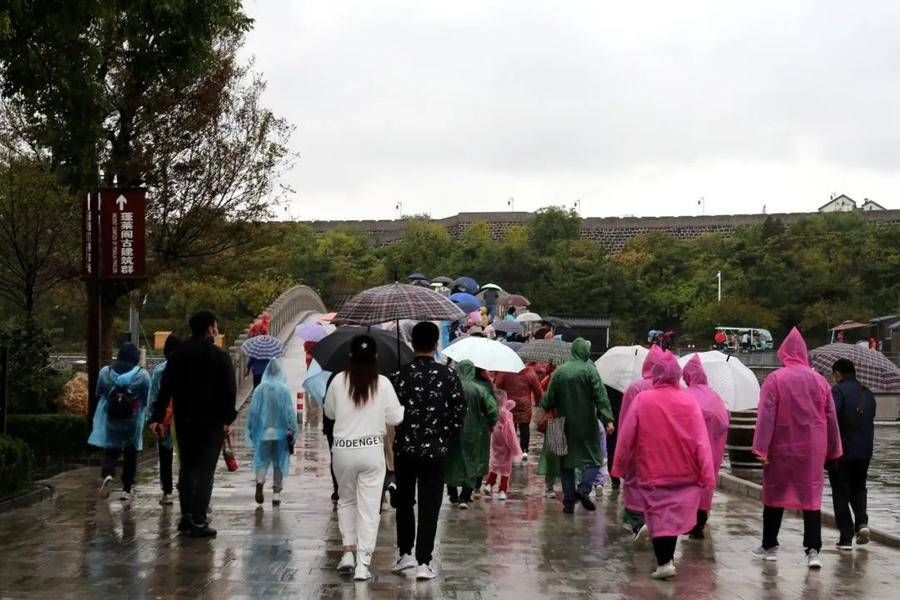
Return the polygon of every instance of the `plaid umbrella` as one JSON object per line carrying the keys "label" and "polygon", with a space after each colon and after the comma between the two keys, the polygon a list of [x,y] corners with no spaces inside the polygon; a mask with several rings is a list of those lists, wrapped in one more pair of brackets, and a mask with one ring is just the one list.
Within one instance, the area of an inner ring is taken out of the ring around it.
{"label": "plaid umbrella", "polygon": [[465,313],[445,297],[435,293],[429,289],[405,284],[395,283],[366,290],[347,301],[335,317],[334,322],[340,324],[371,325],[406,319],[418,321],[439,320],[455,321],[465,317]]}
{"label": "plaid umbrella", "polygon": [[284,349],[280,341],[276,338],[269,335],[260,335],[249,338],[242,343],[240,347],[242,353],[251,358],[260,359],[270,359],[277,358],[283,355]]}
{"label": "plaid umbrella", "polygon": [[873,390],[884,391],[900,391],[900,368],[888,359],[880,352],[856,345],[841,343],[835,343],[816,348],[810,352],[810,366],[827,378],[831,376],[833,363],[842,358],[852,361],[855,367],[858,381]]}
{"label": "plaid umbrella", "polygon": [[523,296],[515,294],[510,294],[499,297],[499,304],[503,306],[526,307],[530,305],[530,301]]}
{"label": "plaid umbrella", "polygon": [[502,320],[493,325],[495,331],[500,331],[509,334],[519,334],[523,332],[524,328],[520,322],[514,321]]}
{"label": "plaid umbrella", "polygon": [[519,356],[524,360],[558,365],[562,364],[571,358],[571,343],[555,340],[535,340],[524,345],[518,351]]}

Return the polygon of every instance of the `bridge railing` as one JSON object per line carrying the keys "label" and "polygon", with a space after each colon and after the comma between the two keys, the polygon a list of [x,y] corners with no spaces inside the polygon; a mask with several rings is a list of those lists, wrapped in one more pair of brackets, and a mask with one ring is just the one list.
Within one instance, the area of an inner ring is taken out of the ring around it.
{"label": "bridge railing", "polygon": [[[305,285],[297,285],[283,292],[266,310],[271,317],[270,328],[270,334],[284,341],[291,335],[295,323],[302,313],[309,312],[315,312],[326,313],[326,308],[321,298],[313,289]],[[239,391],[246,377],[246,358],[241,352],[240,347],[249,336],[249,325],[234,341],[229,349],[235,369]]]}

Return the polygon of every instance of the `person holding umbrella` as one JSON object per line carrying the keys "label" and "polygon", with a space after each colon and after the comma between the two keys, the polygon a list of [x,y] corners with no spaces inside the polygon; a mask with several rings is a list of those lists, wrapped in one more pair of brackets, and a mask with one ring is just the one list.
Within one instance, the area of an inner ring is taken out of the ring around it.
{"label": "person holding umbrella", "polygon": [[838,421],[844,454],[841,459],[827,464],[832,493],[834,511],[840,535],[837,545],[839,549],[846,550],[852,549],[854,534],[859,545],[868,544],[870,533],[868,525],[866,480],[874,445],[874,420],[876,412],[876,402],[873,393],[857,381],[855,364],[847,359],[837,359],[832,367],[835,384],[831,389]]}
{"label": "person holding umbrella", "polygon": [[[598,431],[598,419],[606,426],[607,434],[612,434],[615,430],[610,404],[600,377],[595,367],[590,361],[590,344],[582,338],[578,338],[572,343],[571,358],[557,369],[541,402],[545,410],[556,409],[558,416],[565,418],[565,434],[568,453],[560,459],[560,476],[564,493],[563,508],[565,513],[573,513],[576,499],[588,511],[595,511],[595,504],[588,498],[601,465],[601,455]],[[575,483],[575,469],[581,469],[581,481],[577,487]]]}
{"label": "person holding umbrella", "polygon": [[[436,576],[434,569],[430,566],[443,490],[443,462],[447,455],[450,443],[462,427],[466,410],[466,402],[458,375],[449,367],[435,362],[434,358],[439,337],[439,329],[433,322],[423,321],[413,326],[411,335],[415,357],[411,363],[402,367],[390,377],[405,412],[403,422],[397,426],[394,444],[394,458],[396,490],[393,504],[396,509],[397,541],[399,556],[392,569],[396,573],[416,567],[416,577],[423,580],[432,579]],[[418,497],[418,528],[413,507]],[[415,557],[411,556],[415,545]]]}
{"label": "person holding umbrella", "polygon": [[769,374],[760,391],[757,422],[752,449],[764,465],[762,482],[763,520],[762,544],[752,552],[755,557],[769,561],[777,560],[778,536],[785,508],[803,511],[804,529],[803,543],[809,569],[818,569],[823,567],[819,556],[821,548],[821,502],[824,483],[824,466],[826,461],[840,458],[843,453],[835,406],[829,385],[824,378],[810,368],[806,343],[798,330],[794,327],[783,342],[777,353],[783,367]]}
{"label": "person holding umbrella", "polygon": [[396,425],[403,421],[404,410],[389,379],[378,372],[376,341],[369,335],[356,335],[351,342],[348,369],[337,374],[328,388],[323,408],[326,416],[334,421],[333,467],[339,485],[338,520],[343,540],[344,553],[338,566],[340,573],[354,571],[354,580],[363,581],[371,579],[370,566],[376,542],[380,518],[380,506],[386,469],[384,446],[387,425]]}

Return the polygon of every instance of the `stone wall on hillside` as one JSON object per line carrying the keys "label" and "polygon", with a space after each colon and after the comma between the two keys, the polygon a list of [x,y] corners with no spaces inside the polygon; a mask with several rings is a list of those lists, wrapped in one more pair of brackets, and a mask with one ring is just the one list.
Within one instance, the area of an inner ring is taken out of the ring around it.
{"label": "stone wall on hillside", "polygon": [[[662,232],[681,239],[693,239],[709,233],[731,233],[738,227],[761,223],[768,217],[776,218],[789,225],[803,218],[816,216],[820,213],[787,213],[783,214],[773,214],[661,217],[632,217],[584,218],[582,224],[582,238],[595,240],[612,252],[620,252],[631,238],[651,232]],[[486,222],[494,239],[501,239],[511,227],[527,224],[532,212],[485,212],[481,213],[461,213],[451,217],[431,220],[446,229],[457,240],[473,223]],[[371,239],[375,246],[385,246],[400,241],[410,220],[371,220],[366,221],[313,221],[306,223],[318,233],[339,229],[358,232]],[[896,224],[900,223],[900,210],[857,212],[861,219],[872,222]]]}

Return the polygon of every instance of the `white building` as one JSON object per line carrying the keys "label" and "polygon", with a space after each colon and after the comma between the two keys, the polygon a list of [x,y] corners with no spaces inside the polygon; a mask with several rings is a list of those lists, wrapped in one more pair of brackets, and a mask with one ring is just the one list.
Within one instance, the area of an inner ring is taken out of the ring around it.
{"label": "white building", "polygon": [[851,212],[857,210],[857,205],[855,201],[843,194],[833,198],[827,203],[820,207],[818,211],[823,213],[832,212]]}

